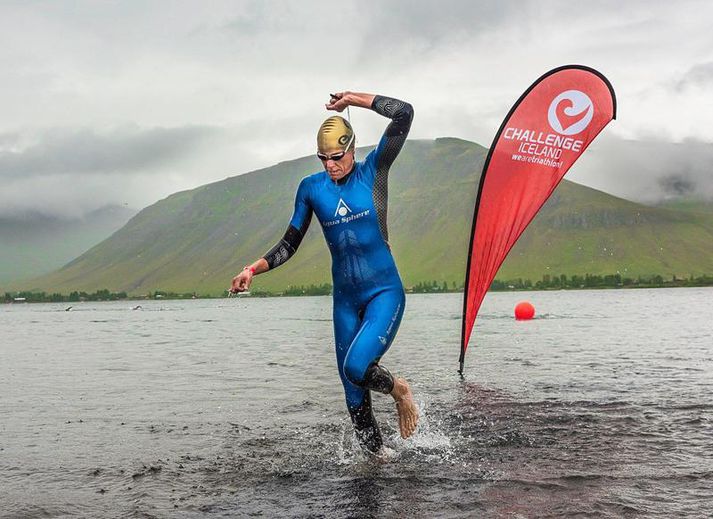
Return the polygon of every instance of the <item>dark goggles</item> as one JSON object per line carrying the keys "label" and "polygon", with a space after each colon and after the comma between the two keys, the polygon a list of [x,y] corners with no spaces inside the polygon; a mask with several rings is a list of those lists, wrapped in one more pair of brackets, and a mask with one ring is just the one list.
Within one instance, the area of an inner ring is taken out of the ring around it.
{"label": "dark goggles", "polygon": [[345,155],[347,151],[344,151],[329,155],[319,152],[317,153],[317,157],[321,160],[325,162],[329,160],[338,161],[342,159]]}
{"label": "dark goggles", "polygon": [[329,155],[317,151],[317,157],[321,160],[325,162],[329,160],[338,161],[342,159],[345,155],[351,146],[354,141],[355,135],[352,133],[351,137],[347,143],[344,151],[339,152]]}

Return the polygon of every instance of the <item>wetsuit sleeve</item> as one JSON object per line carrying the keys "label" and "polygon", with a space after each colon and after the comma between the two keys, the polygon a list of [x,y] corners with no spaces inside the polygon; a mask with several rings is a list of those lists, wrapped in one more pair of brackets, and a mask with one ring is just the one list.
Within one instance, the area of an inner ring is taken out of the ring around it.
{"label": "wetsuit sleeve", "polygon": [[375,112],[392,120],[386,129],[376,149],[369,154],[367,162],[372,162],[377,178],[380,174],[386,176],[389,169],[398,155],[405,142],[410,129],[414,114],[413,107],[409,103],[393,98],[377,95],[373,100],[371,108]]}
{"label": "wetsuit sleeve", "polygon": [[305,235],[310,224],[313,210],[309,201],[307,179],[303,179],[297,191],[293,216],[287,229],[282,239],[263,256],[267,262],[271,270],[284,263],[295,254]]}
{"label": "wetsuit sleeve", "polygon": [[372,110],[392,120],[386,129],[376,149],[371,152],[364,161],[368,165],[365,170],[374,174],[372,196],[378,219],[380,230],[384,240],[388,243],[387,211],[388,199],[388,174],[391,166],[401,150],[405,142],[410,129],[414,113],[413,108],[409,103],[393,98],[377,95],[372,102]]}

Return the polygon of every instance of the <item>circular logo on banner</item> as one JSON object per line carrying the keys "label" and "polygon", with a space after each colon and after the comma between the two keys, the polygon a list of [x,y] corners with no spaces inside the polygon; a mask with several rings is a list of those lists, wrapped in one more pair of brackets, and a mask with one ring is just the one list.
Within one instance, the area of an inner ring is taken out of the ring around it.
{"label": "circular logo on banner", "polygon": [[564,135],[574,135],[583,131],[592,120],[594,112],[594,107],[590,98],[583,92],[576,90],[568,90],[558,95],[551,103],[548,110],[548,120],[551,127],[558,133]]}

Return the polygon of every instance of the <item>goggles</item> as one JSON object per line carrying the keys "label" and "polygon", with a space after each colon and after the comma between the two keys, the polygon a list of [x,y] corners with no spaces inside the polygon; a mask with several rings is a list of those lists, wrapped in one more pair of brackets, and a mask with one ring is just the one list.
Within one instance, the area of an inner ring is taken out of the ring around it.
{"label": "goggles", "polygon": [[324,162],[329,161],[327,160],[337,161],[341,160],[345,155],[354,141],[355,134],[352,134],[351,138],[346,145],[343,151],[328,155],[324,153],[317,152],[317,157]]}

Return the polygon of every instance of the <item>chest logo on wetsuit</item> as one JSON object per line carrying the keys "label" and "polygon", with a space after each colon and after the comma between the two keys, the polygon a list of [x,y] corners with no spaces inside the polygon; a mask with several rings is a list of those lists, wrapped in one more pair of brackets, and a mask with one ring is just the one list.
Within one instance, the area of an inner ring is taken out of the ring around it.
{"label": "chest logo on wetsuit", "polygon": [[343,217],[352,212],[351,210],[345,202],[340,198],[338,203],[337,208],[334,214],[334,218],[338,215]]}
{"label": "chest logo on wetsuit", "polygon": [[370,209],[365,210],[358,213],[354,213],[344,200],[340,198],[335,211],[333,220],[323,221],[322,222],[323,227],[329,227],[344,223],[348,223],[356,219],[361,218],[370,214]]}

